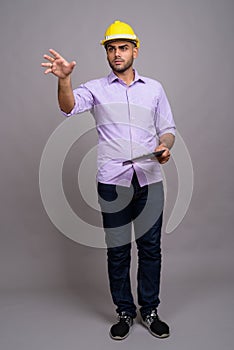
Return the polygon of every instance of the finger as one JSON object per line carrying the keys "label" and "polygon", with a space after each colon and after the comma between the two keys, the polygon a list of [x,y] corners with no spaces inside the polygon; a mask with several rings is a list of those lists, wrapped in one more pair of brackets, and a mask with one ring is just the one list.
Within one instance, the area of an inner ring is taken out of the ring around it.
{"label": "finger", "polygon": [[164,152],[159,158],[158,156],[158,161],[162,164],[166,163],[169,159],[170,157],[170,152],[168,152],[168,153],[165,157]]}
{"label": "finger", "polygon": [[43,57],[48,60],[52,63],[55,59],[52,57],[46,54],[43,56]]}
{"label": "finger", "polygon": [[45,74],[52,73],[53,67],[53,63],[41,63],[41,66],[47,68],[44,72]]}
{"label": "finger", "polygon": [[166,157],[162,157],[161,160],[164,161],[168,161],[170,157],[168,156]]}
{"label": "finger", "polygon": [[48,74],[52,72],[52,70],[53,69],[49,68],[45,70],[44,73],[44,74]]}
{"label": "finger", "polygon": [[52,65],[52,63],[47,63],[49,62],[43,63],[45,62],[41,63],[41,66],[44,67],[51,67]]}
{"label": "finger", "polygon": [[165,163],[169,161],[170,157],[169,155],[168,157],[166,157],[163,161],[163,163]]}
{"label": "finger", "polygon": [[165,148],[164,149],[164,153],[163,151],[162,157],[167,157],[170,153],[169,149]]}
{"label": "finger", "polygon": [[161,156],[161,159],[165,159],[169,157],[170,157],[170,151],[167,149],[166,149]]}
{"label": "finger", "polygon": [[76,62],[74,61],[73,60],[70,64],[70,69],[73,70],[76,65]]}
{"label": "finger", "polygon": [[62,57],[58,52],[53,49],[49,49],[49,52],[53,55],[55,59],[62,58]]}

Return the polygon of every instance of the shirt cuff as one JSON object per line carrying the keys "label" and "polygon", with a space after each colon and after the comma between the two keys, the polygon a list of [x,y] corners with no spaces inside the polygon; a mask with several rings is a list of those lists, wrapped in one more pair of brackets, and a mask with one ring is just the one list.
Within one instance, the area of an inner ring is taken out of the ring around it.
{"label": "shirt cuff", "polygon": [[160,137],[164,135],[164,134],[168,134],[169,133],[174,135],[174,137],[176,133],[176,129],[174,126],[173,128],[169,128],[164,130],[160,132],[158,136]]}

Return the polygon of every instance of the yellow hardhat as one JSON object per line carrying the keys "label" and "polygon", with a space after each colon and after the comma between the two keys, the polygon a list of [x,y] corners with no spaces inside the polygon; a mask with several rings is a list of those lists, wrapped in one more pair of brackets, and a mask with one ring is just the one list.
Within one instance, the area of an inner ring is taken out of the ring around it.
{"label": "yellow hardhat", "polygon": [[126,23],[117,20],[109,26],[106,31],[104,36],[104,40],[101,41],[101,44],[104,45],[108,42],[110,41],[124,39],[134,42],[139,49],[140,43],[140,42],[138,38],[135,34],[131,26]]}

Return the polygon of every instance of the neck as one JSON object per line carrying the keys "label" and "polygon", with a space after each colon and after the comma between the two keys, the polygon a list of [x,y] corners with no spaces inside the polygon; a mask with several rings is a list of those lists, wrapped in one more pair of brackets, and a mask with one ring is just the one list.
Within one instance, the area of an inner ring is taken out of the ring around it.
{"label": "neck", "polygon": [[127,70],[123,72],[118,72],[114,71],[115,75],[119,78],[127,84],[125,85],[130,85],[134,79],[135,75],[135,73],[132,67]]}

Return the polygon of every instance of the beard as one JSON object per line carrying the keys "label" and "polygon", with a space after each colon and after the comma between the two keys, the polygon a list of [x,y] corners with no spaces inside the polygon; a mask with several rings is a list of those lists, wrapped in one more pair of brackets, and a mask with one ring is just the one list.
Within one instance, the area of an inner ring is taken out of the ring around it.
{"label": "beard", "polygon": [[117,65],[116,67],[115,63],[113,63],[108,60],[110,66],[113,71],[114,72],[123,73],[129,69],[133,64],[134,59],[133,58],[132,56],[129,60],[124,63],[124,65],[119,66]]}

